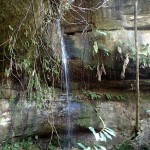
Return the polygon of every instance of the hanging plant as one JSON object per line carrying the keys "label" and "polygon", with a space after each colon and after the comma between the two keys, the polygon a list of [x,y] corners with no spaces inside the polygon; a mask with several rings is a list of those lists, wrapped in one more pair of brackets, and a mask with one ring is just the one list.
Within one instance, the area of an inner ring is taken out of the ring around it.
{"label": "hanging plant", "polygon": [[98,44],[98,43],[96,40],[93,45],[93,55],[96,55],[96,53],[98,58],[97,59],[97,63],[96,67],[97,71],[97,75],[96,75],[98,79],[99,82],[101,82],[101,78],[103,74],[106,75],[106,71],[104,65],[104,57],[108,57],[110,55],[110,51],[106,48],[106,45],[102,44]]}

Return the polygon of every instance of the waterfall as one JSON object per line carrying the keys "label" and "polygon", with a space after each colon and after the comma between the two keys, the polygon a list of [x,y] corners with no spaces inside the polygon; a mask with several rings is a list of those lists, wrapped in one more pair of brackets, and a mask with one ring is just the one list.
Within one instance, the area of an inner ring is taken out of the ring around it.
{"label": "waterfall", "polygon": [[61,29],[60,20],[58,20],[58,32],[60,37],[61,43],[62,60],[62,70],[63,68],[62,75],[63,89],[65,89],[66,94],[67,110],[67,128],[66,126],[67,134],[67,149],[70,150],[71,150],[71,121],[70,117],[71,119],[70,112],[70,106],[69,91],[69,78],[68,63],[67,64],[68,56],[66,50],[65,42],[64,41],[64,37]]}

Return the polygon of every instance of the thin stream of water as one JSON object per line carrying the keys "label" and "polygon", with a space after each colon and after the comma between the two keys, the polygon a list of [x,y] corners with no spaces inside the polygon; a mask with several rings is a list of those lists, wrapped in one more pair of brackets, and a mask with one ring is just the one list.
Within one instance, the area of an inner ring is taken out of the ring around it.
{"label": "thin stream of water", "polygon": [[71,126],[70,107],[69,92],[69,72],[67,60],[68,60],[68,56],[66,50],[64,39],[61,28],[60,24],[60,20],[58,20],[58,30],[61,41],[61,45],[62,57],[62,66],[63,70],[62,79],[63,83],[65,83],[65,88],[63,84],[63,86],[65,90],[66,94],[67,108],[67,129],[66,127],[67,133],[67,142],[68,142],[67,146],[67,150],[71,150]]}

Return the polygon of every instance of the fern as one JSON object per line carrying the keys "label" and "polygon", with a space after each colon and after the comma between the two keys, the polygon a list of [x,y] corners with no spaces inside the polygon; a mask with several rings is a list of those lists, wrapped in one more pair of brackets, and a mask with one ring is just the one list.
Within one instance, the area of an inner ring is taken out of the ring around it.
{"label": "fern", "polygon": [[112,101],[112,96],[108,93],[103,94],[105,95],[106,99],[110,101],[111,99]]}
{"label": "fern", "polygon": [[92,147],[87,147],[81,143],[77,143],[79,147],[80,146],[83,150],[106,150],[106,148],[99,143],[101,142],[107,142],[108,139],[112,140],[112,137],[116,137],[116,135],[114,131],[112,129],[105,127],[99,132],[97,133],[93,127],[89,127],[89,129],[93,134],[95,138],[96,142]]}

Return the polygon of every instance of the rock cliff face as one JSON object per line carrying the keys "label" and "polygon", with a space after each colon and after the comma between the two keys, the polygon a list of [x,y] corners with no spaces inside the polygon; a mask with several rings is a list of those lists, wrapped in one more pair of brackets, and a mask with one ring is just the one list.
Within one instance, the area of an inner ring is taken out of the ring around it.
{"label": "rock cliff face", "polygon": [[[68,41],[65,43],[72,45],[67,49],[71,56],[71,58],[75,58],[83,61],[86,66],[91,65],[96,71],[96,67],[98,60],[98,56],[101,62],[103,62],[107,73],[107,78],[112,79],[120,79],[121,73],[123,69],[123,65],[127,54],[129,54],[129,62],[125,74],[126,79],[135,79],[135,61],[134,38],[134,1],[130,0],[125,1],[119,0],[112,0],[98,10],[84,18],[89,22],[87,29],[86,26],[76,24],[76,29],[72,28],[71,29],[71,25],[64,26]],[[150,38],[150,8],[147,6],[150,6],[150,0],[139,0],[138,9],[138,42],[140,53],[140,78],[149,78],[149,72],[150,72],[149,68]],[[94,50],[93,46],[95,41],[97,42],[99,50],[102,51],[97,55],[93,56],[93,52]],[[100,54],[106,49],[112,53],[107,57]],[[94,1],[93,7],[94,6],[100,1]],[[85,33],[81,34],[84,29]],[[74,22],[73,18],[71,21]],[[77,65],[79,63],[76,61]],[[98,30],[99,32],[94,31]],[[95,63],[95,66],[92,64]]]}
{"label": "rock cliff face", "polygon": [[[6,141],[12,138],[15,139],[21,137],[26,137],[36,135],[43,136],[47,136],[51,135],[52,132],[56,133],[56,132],[61,134],[66,132],[67,122],[67,107],[65,98],[60,97],[58,100],[53,100],[49,99],[44,102],[39,104],[42,108],[38,107],[38,103],[32,102],[28,102],[25,100],[20,100],[20,101],[16,103],[16,102],[12,100],[10,101],[6,99],[0,100],[0,144],[2,141]],[[96,113],[93,107],[87,102],[81,102],[73,100],[71,100],[70,107],[69,106],[70,111],[71,123],[71,130],[74,131],[72,130],[80,131],[79,129],[85,130],[90,126],[94,126],[92,127],[98,128],[98,126],[97,122],[98,118]]]}
{"label": "rock cliff face", "polygon": [[[11,139],[25,138],[25,137],[38,135],[39,137],[43,137],[50,136],[52,132],[57,133],[61,135],[66,133],[67,119],[67,110],[65,97],[61,96],[59,99],[55,100],[50,99],[43,101],[43,104],[39,104],[45,107],[39,108],[36,102],[28,102],[25,100],[21,100],[17,103],[12,100],[10,101],[6,99],[0,100],[0,143],[4,141],[8,141]],[[105,122],[106,126],[114,130],[117,134],[117,138],[113,138],[113,141],[108,141],[107,146],[111,149],[115,145],[122,143],[123,140],[130,137],[133,131],[135,123],[135,106],[133,103],[115,102],[103,102],[97,101],[93,107],[90,102],[85,102],[72,99],[70,105],[71,126],[71,130],[73,133],[73,137],[72,141],[75,146],[79,140],[86,145],[89,145],[90,141],[92,143],[94,139],[92,133],[88,132],[88,127],[92,126],[99,131],[102,126],[101,122],[98,117],[99,115]],[[150,144],[148,139],[150,135],[149,132],[149,114],[147,111],[150,105],[147,103],[141,103],[141,115],[143,120],[140,121],[141,126],[140,130],[140,134],[134,142],[135,147],[139,146],[138,148],[144,146],[144,140],[148,146]],[[97,110],[97,114],[94,108],[94,106]],[[61,137],[65,140],[67,138]]]}
{"label": "rock cliff face", "polygon": [[[63,25],[66,36],[66,43],[67,47],[73,70],[73,80],[77,80],[77,76],[83,74],[83,78],[89,81],[89,76],[94,76],[94,80],[97,81],[96,76],[98,60],[101,68],[102,61],[106,70],[106,75],[102,74],[102,79],[120,79],[126,54],[129,54],[129,62],[125,72],[126,79],[135,79],[135,61],[134,38],[134,2],[131,0],[124,1],[118,0],[113,0],[108,2],[100,8],[93,11],[87,10],[96,7],[101,6],[102,1],[95,0],[82,3],[77,0],[73,2],[73,6],[80,6],[88,9],[83,11],[80,7],[76,7],[76,11],[72,10],[65,14]],[[43,25],[43,19],[45,24],[53,20],[47,20],[47,13],[49,9],[47,3],[36,0],[33,4],[28,0],[22,4],[20,1],[9,4],[6,2],[1,2],[0,31],[0,46],[2,43],[0,54],[0,58],[2,61],[7,51],[7,45],[10,41],[10,37],[12,34],[17,35],[17,43],[15,49],[20,55],[19,59],[23,59],[22,56],[29,58],[32,64],[35,54],[36,47],[32,43],[36,33],[35,24],[36,23],[38,29],[44,30]],[[149,68],[150,64],[149,60],[150,42],[150,36],[149,32],[150,28],[150,7],[149,9],[150,1],[148,0],[139,0],[138,11],[138,43],[140,50],[141,57],[140,64],[140,77],[148,79],[150,71]],[[49,49],[53,49],[53,52],[49,51],[47,52],[54,56],[60,53],[60,46],[56,39],[59,39],[57,32],[56,22],[53,22],[53,24],[45,29],[47,33],[41,32],[44,42],[48,48],[50,44],[51,46]],[[99,51],[98,54],[93,55],[94,47],[93,49],[94,42],[97,42]],[[10,60],[8,59],[2,63],[6,65],[0,67],[2,73],[5,67],[9,65],[6,62]],[[103,53],[106,50],[110,52],[109,56]],[[34,8],[34,17],[32,12]],[[27,45],[28,49],[27,51],[25,45]],[[50,38],[52,34],[54,38]],[[44,50],[42,50],[42,56],[43,54]]]}
{"label": "rock cliff face", "polygon": [[[125,79],[135,79],[135,61],[134,38],[134,16],[133,18],[134,8],[133,0],[111,0],[97,10],[93,11],[78,9],[65,15],[66,22],[63,23],[66,48],[70,59],[69,61],[71,65],[71,76],[73,81],[77,81],[82,83],[87,82],[94,82],[99,85],[97,81],[98,72],[102,75],[102,79],[109,80],[119,80],[126,59],[127,64],[127,68],[125,68]],[[13,137],[26,136],[35,135],[33,134],[46,135],[52,131],[53,124],[60,131],[64,131],[66,128],[66,101],[60,98],[55,101],[48,100],[46,103],[50,103],[50,107],[42,109],[36,107],[35,102],[28,102],[25,100],[16,99],[19,92],[16,95],[16,85],[13,81],[5,87],[2,79],[1,81],[2,95],[0,101],[0,142]],[[34,41],[29,47],[28,45],[36,33],[35,26],[35,21],[39,28],[42,27],[43,20],[47,23],[52,20],[47,20],[46,16],[48,9],[46,4],[39,0],[34,0],[34,18],[33,15],[33,7],[31,1],[28,0],[23,2],[19,0],[8,3],[6,0],[0,3],[1,8],[0,13],[0,60],[5,64],[5,60],[10,62],[9,57],[4,60],[8,46],[6,45],[9,41],[10,37],[13,33],[18,34],[17,45],[14,55],[15,57],[19,52],[22,59],[30,57],[36,57]],[[131,112],[136,108],[132,105],[129,106],[121,102],[99,102],[96,107],[106,123],[118,133],[128,137],[130,130],[133,126],[135,122],[134,118],[135,114]],[[150,54],[150,0],[139,0],[138,13],[138,44],[140,48],[140,77],[150,79],[150,60],[149,62]],[[97,128],[97,115],[93,109],[93,105],[89,102],[82,102],[72,100],[70,110],[71,108],[72,128],[73,130],[84,129],[90,126]],[[60,52],[60,43],[56,40],[59,39],[55,20],[51,26],[47,26],[46,31],[51,31],[42,34],[42,39],[46,44],[48,50],[48,44],[51,44],[54,53],[49,54],[54,55]],[[100,6],[99,0],[87,0],[83,5],[80,0],[75,0],[73,4],[87,8],[96,7]],[[6,66],[4,65],[0,65],[0,79],[3,74],[8,63],[6,61]],[[23,54],[21,50],[25,48],[22,41],[27,42],[28,50]],[[99,86],[107,87],[111,84],[107,81]],[[120,135],[118,143],[116,138],[113,142],[117,144],[124,139]],[[122,81],[123,88],[132,84]],[[120,88],[119,83],[113,83],[114,88]],[[106,76],[103,69],[103,74],[101,74],[102,65],[106,72]],[[142,86],[146,84],[149,88],[149,82],[143,82]],[[144,108],[144,112],[149,108],[147,104]],[[129,127],[128,134],[123,130]],[[143,128],[150,129],[145,124]],[[139,141],[144,141],[144,140],[139,137]],[[145,133],[142,128],[142,134],[146,134]],[[79,84],[78,88],[82,88]],[[144,120],[144,124],[148,123]],[[46,10],[44,12],[40,10]]]}

